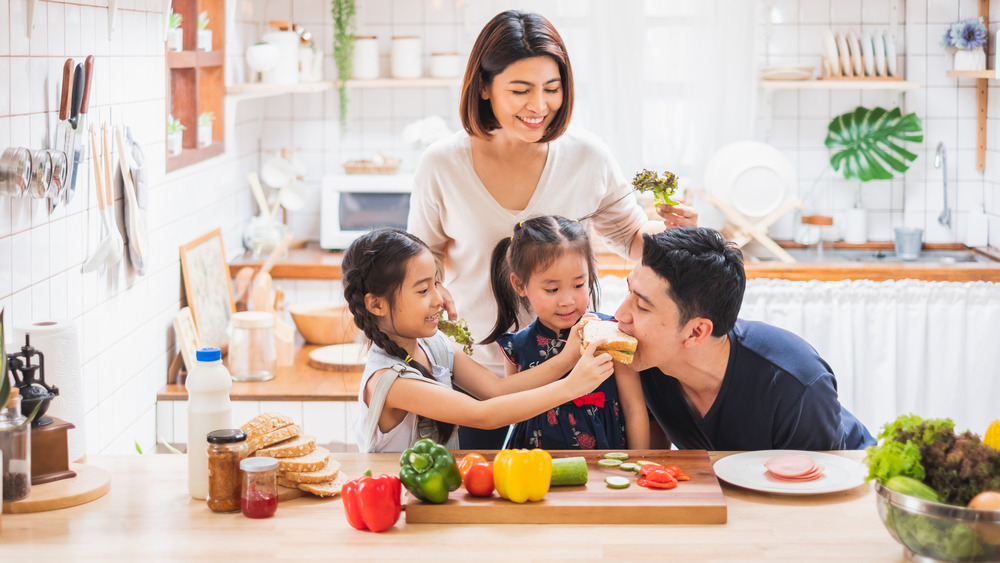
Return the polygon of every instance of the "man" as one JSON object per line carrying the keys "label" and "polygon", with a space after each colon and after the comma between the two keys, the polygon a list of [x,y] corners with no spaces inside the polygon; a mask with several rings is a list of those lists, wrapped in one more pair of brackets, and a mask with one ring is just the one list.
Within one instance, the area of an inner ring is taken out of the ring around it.
{"label": "man", "polygon": [[681,449],[736,450],[789,449],[814,450],[861,449],[876,442],[865,427],[838,402],[835,378],[830,367],[807,342],[787,331],[762,323],[737,319],[746,284],[741,251],[713,229],[688,227],[644,236],[642,259],[628,277],[629,293],[615,315],[622,331],[637,337],[639,343],[631,368],[639,371],[648,408],[669,439]]}

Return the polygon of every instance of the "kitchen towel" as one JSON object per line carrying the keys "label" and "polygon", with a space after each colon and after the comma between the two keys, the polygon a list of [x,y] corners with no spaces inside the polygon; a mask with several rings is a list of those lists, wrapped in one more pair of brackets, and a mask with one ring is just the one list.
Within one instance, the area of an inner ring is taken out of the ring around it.
{"label": "kitchen towel", "polygon": [[[15,326],[15,337],[14,344],[9,352],[19,352],[25,341],[25,335],[30,333],[30,345],[44,355],[45,383],[58,387],[59,395],[52,400],[46,414],[60,418],[73,424],[75,428],[68,430],[69,461],[77,461],[86,454],[84,395],[80,346],[75,323],[71,321],[41,321],[25,326]],[[32,363],[37,363],[37,356]]]}

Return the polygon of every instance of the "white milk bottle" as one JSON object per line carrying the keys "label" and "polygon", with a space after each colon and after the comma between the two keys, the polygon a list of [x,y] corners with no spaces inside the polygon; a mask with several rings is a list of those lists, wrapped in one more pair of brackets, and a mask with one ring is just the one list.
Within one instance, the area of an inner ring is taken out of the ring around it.
{"label": "white milk bottle", "polygon": [[189,469],[188,484],[192,498],[202,500],[207,499],[209,482],[206,435],[215,430],[232,428],[232,409],[229,394],[232,383],[230,374],[222,362],[220,348],[199,348],[196,353],[197,362],[189,371],[186,381],[186,387],[188,394],[188,431],[187,452]]}

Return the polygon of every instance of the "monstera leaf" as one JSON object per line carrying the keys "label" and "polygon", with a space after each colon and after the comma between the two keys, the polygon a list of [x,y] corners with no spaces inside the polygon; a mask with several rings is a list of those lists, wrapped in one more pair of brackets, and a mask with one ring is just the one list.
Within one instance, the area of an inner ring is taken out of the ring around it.
{"label": "monstera leaf", "polygon": [[907,150],[902,143],[923,141],[921,122],[914,112],[903,117],[898,106],[889,111],[879,107],[873,108],[858,107],[854,111],[835,117],[829,125],[825,145],[833,151],[830,163],[835,170],[839,171],[848,179],[857,179],[863,182],[875,179],[893,179],[895,172],[904,173],[909,167],[909,163],[916,159],[917,155]]}

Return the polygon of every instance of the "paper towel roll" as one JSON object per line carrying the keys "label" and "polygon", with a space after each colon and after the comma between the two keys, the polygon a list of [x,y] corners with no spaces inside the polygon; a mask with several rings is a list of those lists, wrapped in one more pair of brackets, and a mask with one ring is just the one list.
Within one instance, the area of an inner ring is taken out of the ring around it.
{"label": "paper towel roll", "polygon": [[43,321],[24,326],[15,326],[15,339],[9,352],[19,352],[25,341],[25,334],[30,334],[30,345],[44,355],[45,380],[47,384],[57,386],[60,394],[53,399],[46,413],[72,423],[76,427],[68,431],[69,461],[76,461],[86,454],[84,395],[79,339],[74,321]]}

